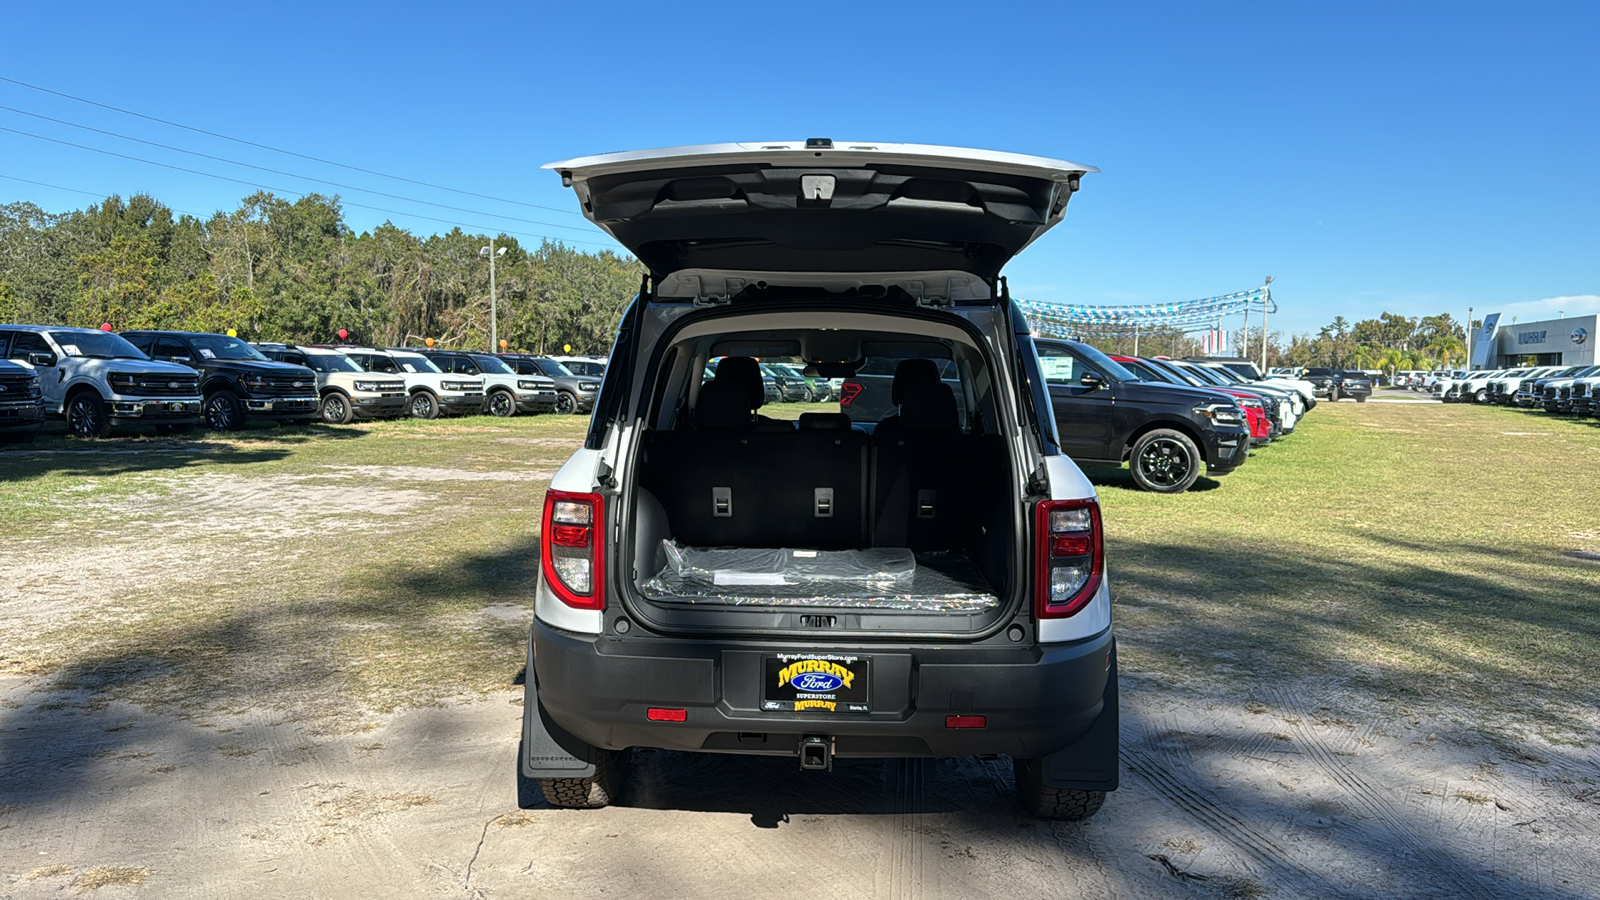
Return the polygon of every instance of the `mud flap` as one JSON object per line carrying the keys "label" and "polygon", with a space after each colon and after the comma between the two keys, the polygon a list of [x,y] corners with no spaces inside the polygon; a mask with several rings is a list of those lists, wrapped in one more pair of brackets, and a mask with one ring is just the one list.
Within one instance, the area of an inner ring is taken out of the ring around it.
{"label": "mud flap", "polygon": [[530,662],[525,690],[521,750],[519,764],[522,775],[529,778],[587,778],[595,775],[595,749],[585,742],[569,734],[551,719],[538,700],[533,668]]}
{"label": "mud flap", "polygon": [[1101,713],[1090,730],[1072,744],[1045,757],[1019,761],[1022,765],[1039,772],[1045,788],[1110,791],[1118,789],[1120,774],[1119,751],[1119,714],[1116,653],[1113,646]]}

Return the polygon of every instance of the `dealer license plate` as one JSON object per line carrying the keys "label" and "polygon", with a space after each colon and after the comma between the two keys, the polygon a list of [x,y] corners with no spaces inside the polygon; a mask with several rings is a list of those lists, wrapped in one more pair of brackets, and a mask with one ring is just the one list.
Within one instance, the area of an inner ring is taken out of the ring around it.
{"label": "dealer license plate", "polygon": [[851,654],[798,653],[769,655],[764,660],[763,710],[781,712],[866,713],[870,711],[870,658]]}

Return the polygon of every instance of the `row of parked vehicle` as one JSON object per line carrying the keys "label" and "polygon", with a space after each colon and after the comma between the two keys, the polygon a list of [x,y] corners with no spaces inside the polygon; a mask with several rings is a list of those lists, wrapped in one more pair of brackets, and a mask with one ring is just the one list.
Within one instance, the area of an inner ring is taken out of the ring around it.
{"label": "row of parked vehicle", "polygon": [[1440,379],[1432,388],[1433,396],[1445,402],[1467,402],[1542,409],[1548,412],[1577,415],[1600,415],[1600,406],[1594,402],[1595,393],[1600,390],[1600,365],[1583,366],[1545,366],[1456,372],[1453,377]]}
{"label": "row of parked vehicle", "polygon": [[64,419],[70,432],[81,437],[103,437],[114,427],[149,425],[162,435],[184,433],[201,424],[218,431],[235,430],[251,420],[345,424],[360,419],[488,414],[501,417],[540,413],[588,413],[595,405],[605,361],[582,357],[547,357],[515,353],[496,354],[428,348],[373,348],[344,345],[251,344],[230,335],[169,331],[129,331],[118,334],[92,329],[7,324],[0,329],[0,434],[28,441],[47,417]]}

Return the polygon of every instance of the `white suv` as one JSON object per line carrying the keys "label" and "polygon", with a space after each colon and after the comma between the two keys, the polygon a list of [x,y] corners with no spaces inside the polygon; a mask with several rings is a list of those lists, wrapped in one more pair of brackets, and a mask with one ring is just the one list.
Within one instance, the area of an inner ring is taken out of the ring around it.
{"label": "white suv", "polygon": [[[585,444],[558,470],[545,497],[518,771],[519,803],[604,806],[623,782],[631,747],[788,757],[807,770],[827,771],[837,758],[1010,755],[1023,808],[1045,818],[1090,817],[1118,783],[1118,701],[1111,603],[1096,490],[1062,450],[1030,329],[999,274],[1002,265],[1061,219],[1088,166],[1017,154],[914,145],[814,141],[720,145],[595,156],[553,164],[589,218],[637,255],[650,277],[622,318]],[[893,371],[892,401],[881,416],[810,411],[789,422],[758,415],[765,395],[758,357],[802,359],[807,377],[849,378],[868,365]]]}
{"label": "white suv", "polygon": [[409,401],[408,407],[413,417],[432,420],[444,414],[467,415],[481,411],[485,400],[485,385],[482,379],[446,373],[420,353],[401,350],[383,350],[361,347],[338,347],[341,351],[371,373],[397,375],[404,381]]}
{"label": "white suv", "polygon": [[270,343],[253,343],[254,347],[268,359],[305,366],[315,373],[319,396],[319,414],[323,422],[330,424],[347,424],[357,419],[395,418],[409,413],[409,398],[404,380],[397,376],[375,377],[346,354],[330,349]]}

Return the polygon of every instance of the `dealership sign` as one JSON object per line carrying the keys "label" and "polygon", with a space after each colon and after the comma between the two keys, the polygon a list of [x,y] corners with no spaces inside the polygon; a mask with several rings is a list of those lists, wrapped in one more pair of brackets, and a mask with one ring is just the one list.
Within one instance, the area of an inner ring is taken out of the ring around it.
{"label": "dealership sign", "polygon": [[1584,328],[1579,327],[1572,332],[1570,337],[1573,344],[1580,345],[1584,343],[1587,337],[1587,333]]}
{"label": "dealership sign", "polygon": [[1517,336],[1519,344],[1541,344],[1545,343],[1547,332],[1543,330],[1537,331],[1520,332]]}

